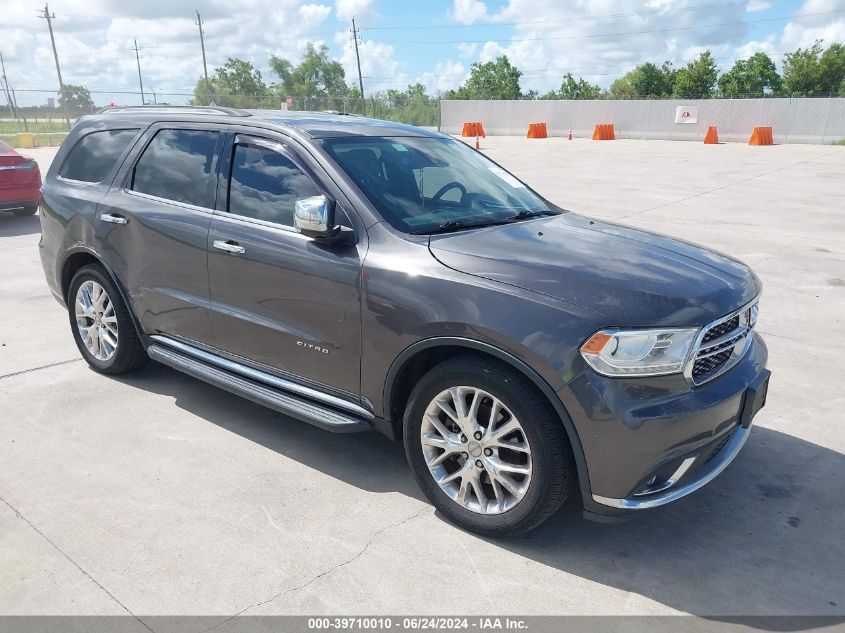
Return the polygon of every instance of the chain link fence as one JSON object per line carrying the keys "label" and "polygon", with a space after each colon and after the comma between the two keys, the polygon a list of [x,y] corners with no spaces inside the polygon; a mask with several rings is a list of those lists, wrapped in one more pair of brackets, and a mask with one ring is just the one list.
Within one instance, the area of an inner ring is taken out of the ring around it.
{"label": "chain link fence", "polygon": [[[31,134],[35,145],[45,145],[58,143],[76,118],[99,111],[110,106],[198,105],[193,93],[165,92],[151,90],[143,92],[110,91],[66,92],[62,101],[56,91],[38,90],[17,90],[7,98],[0,93],[0,139],[12,145],[19,145],[18,133]],[[411,99],[392,96],[386,94],[364,99],[351,97],[283,97],[268,95],[228,95],[214,94],[202,98],[202,105],[216,105],[251,110],[277,110],[323,112],[339,112],[395,121],[421,127],[437,128],[440,114],[439,102],[437,98]]]}
{"label": "chain link fence", "polygon": [[[441,100],[441,131],[459,135],[464,122],[482,121],[486,134],[526,136],[529,123],[546,122],[550,136],[566,136],[570,130],[577,137],[591,136],[596,123],[613,123],[617,138],[703,141],[709,125],[717,125],[720,141],[747,142],[754,127],[772,126],[775,143],[833,143],[845,140],[845,98],[830,97],[826,98],[789,98],[625,100],[567,100],[475,101]],[[697,112],[697,121],[693,123],[676,123],[676,112],[679,107]]]}

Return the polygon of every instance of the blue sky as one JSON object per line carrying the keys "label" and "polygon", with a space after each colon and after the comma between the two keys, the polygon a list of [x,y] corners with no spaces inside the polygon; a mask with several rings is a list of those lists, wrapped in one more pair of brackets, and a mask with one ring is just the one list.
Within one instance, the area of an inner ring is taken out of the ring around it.
{"label": "blue sky", "polygon": [[[845,41],[845,0],[533,0],[310,0],[53,0],[49,7],[56,15],[56,41],[66,83],[82,84],[97,92],[95,101],[130,102],[119,93],[139,89],[132,40],[138,40],[145,87],[173,95],[171,103],[190,92],[203,71],[194,10],[202,11],[210,70],[231,55],[249,59],[271,83],[274,78],[266,63],[271,53],[297,61],[308,41],[324,42],[346,70],[349,84],[358,79],[350,30],[353,15],[360,29],[360,51],[366,92],[400,87],[421,80],[433,94],[460,85],[467,77],[471,64],[505,54],[523,71],[522,87],[543,92],[559,86],[562,74],[571,71],[603,86],[642,61],[684,63],[709,47],[723,68],[759,50],[767,51],[780,66],[783,54],[822,38],[828,42]],[[36,17],[43,0],[1,0],[3,19],[0,23],[0,47],[7,61],[7,74],[21,101],[43,102],[57,82],[45,20]]]}

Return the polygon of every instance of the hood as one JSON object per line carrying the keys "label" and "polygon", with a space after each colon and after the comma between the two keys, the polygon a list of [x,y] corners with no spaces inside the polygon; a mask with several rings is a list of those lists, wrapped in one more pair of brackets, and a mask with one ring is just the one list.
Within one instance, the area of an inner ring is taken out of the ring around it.
{"label": "hood", "polygon": [[760,291],[760,282],[745,264],[730,257],[680,240],[566,213],[561,215],[468,231],[432,236],[429,246],[433,256],[446,266],[463,272],[536,292],[599,312],[608,318],[606,326],[667,326],[702,325],[741,306],[754,298]]}

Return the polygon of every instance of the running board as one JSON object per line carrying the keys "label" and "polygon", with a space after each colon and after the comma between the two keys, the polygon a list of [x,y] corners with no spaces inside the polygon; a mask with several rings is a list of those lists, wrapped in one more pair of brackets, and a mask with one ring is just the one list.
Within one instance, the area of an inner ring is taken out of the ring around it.
{"label": "running board", "polygon": [[211,365],[154,342],[146,349],[150,358],[184,373],[256,403],[334,433],[352,433],[372,430],[372,426],[365,420],[321,405],[306,399],[264,385]]}

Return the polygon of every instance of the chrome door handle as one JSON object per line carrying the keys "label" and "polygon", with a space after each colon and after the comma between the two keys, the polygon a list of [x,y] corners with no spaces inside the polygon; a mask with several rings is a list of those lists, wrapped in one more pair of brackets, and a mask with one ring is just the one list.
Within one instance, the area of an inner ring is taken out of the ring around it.
{"label": "chrome door handle", "polygon": [[219,240],[215,240],[213,243],[213,247],[227,252],[241,254],[245,253],[245,248],[234,242],[230,240],[229,241]]}
{"label": "chrome door handle", "polygon": [[128,223],[128,219],[120,215],[116,214],[101,214],[100,219],[105,222],[116,224],[124,225]]}

